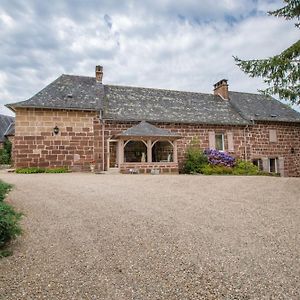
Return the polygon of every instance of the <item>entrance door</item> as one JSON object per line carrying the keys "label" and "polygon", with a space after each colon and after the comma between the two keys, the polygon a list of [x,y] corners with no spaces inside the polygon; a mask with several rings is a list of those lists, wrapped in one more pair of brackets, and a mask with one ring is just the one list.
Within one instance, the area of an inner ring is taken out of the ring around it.
{"label": "entrance door", "polygon": [[118,168],[118,142],[114,140],[109,140],[108,143],[108,169],[114,168]]}

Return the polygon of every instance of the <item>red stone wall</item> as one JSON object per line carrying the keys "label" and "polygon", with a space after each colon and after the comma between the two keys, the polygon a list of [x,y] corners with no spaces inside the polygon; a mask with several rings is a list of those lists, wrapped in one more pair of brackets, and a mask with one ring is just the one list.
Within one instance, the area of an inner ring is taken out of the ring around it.
{"label": "red stone wall", "polygon": [[[253,126],[249,127],[247,140],[248,142],[248,151],[251,158],[273,158],[284,157],[284,162],[285,176],[300,176],[300,124],[294,123],[261,122]],[[270,142],[270,130],[276,130],[277,140],[276,142]]]}
{"label": "red stone wall", "polygon": [[[97,169],[107,169],[107,140],[113,138],[117,134],[137,124],[137,122],[119,122],[106,120],[104,124],[100,123],[96,112],[56,110],[24,109],[18,109],[16,113],[16,129],[13,154],[16,168],[33,166],[50,167],[67,166],[76,170],[87,170],[91,161],[95,160]],[[225,140],[225,151],[228,151],[228,133],[233,134],[234,151],[229,152],[236,157],[250,160],[254,158],[267,158],[284,157],[285,176],[300,176],[300,124],[294,124],[269,122],[248,126],[247,130],[244,126],[199,125],[201,124],[158,123],[154,125],[182,135],[177,143],[179,171],[183,166],[187,149],[192,140],[196,140],[201,149],[209,148],[209,132],[223,133]],[[269,135],[269,129],[275,129],[277,134],[277,142],[270,142]],[[59,129],[59,134],[55,135],[52,130],[57,125]]]}
{"label": "red stone wall", "polygon": [[[99,151],[99,125],[98,117],[96,112],[56,110],[26,109],[18,109],[16,112],[14,148],[14,163],[16,168],[36,166],[41,167],[57,167],[66,166],[72,169],[84,170],[89,168],[90,161],[95,159],[94,155]],[[59,129],[59,133],[55,136],[53,129],[56,125]]]}

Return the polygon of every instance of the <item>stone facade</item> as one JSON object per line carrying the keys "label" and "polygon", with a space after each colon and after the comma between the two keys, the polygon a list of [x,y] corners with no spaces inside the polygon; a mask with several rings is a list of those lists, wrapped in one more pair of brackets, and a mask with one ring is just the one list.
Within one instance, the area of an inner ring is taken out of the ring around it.
{"label": "stone facade", "polygon": [[[16,118],[14,148],[13,156],[16,168],[33,166],[52,167],[66,166],[74,170],[88,170],[91,162],[95,161],[97,170],[107,170],[108,139],[113,139],[115,135],[137,124],[137,122],[104,121],[99,122],[99,113],[88,111],[51,110],[20,108],[16,110]],[[183,137],[177,141],[177,152],[179,171],[182,169],[187,148],[194,139],[201,149],[211,148],[210,139],[211,134],[223,133],[225,150],[236,157],[249,160],[256,159],[261,159],[265,161],[270,158],[280,158],[281,165],[281,172],[286,176],[300,176],[300,123],[261,122],[255,125],[243,126],[229,126],[197,124],[163,123],[152,124],[179,134]],[[145,166],[130,164],[122,164],[120,172],[127,172],[132,166],[141,169],[141,173],[149,173],[151,168],[156,166]],[[174,173],[178,171],[174,164],[170,163],[163,167],[161,172]],[[53,130],[56,125],[60,131],[56,135]]]}
{"label": "stone facade", "polygon": [[[99,143],[100,133],[99,134],[98,116],[96,112],[73,111],[59,110],[46,110],[25,108],[16,110],[14,147],[13,152],[13,157],[16,168],[33,166],[46,167],[57,167],[66,166],[74,169],[83,170],[88,169],[91,161],[95,160],[95,153],[100,147]],[[55,125],[60,130],[56,135],[54,132]]]}

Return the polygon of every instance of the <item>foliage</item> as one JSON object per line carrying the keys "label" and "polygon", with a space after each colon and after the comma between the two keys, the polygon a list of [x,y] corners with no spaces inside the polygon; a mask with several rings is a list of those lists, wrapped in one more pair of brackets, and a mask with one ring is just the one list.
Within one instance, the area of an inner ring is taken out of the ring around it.
{"label": "foliage", "polygon": [[8,256],[11,252],[7,250],[2,250],[4,246],[13,239],[20,235],[22,231],[19,222],[22,216],[22,214],[14,210],[14,208],[7,203],[3,202],[7,192],[11,189],[11,185],[5,183],[0,180],[0,257]]}
{"label": "foliage", "polygon": [[41,173],[45,173],[45,170],[47,169],[43,168],[34,167],[31,167],[27,168],[20,168],[16,170],[16,173],[21,174],[30,174]]}
{"label": "foliage", "polygon": [[238,160],[234,168],[233,169],[233,174],[236,175],[260,175],[260,172],[258,167],[256,166],[251,162],[240,160]]}
{"label": "foliage", "polygon": [[229,175],[233,173],[233,169],[230,167],[219,165],[209,165],[211,164],[204,166],[201,171],[205,175],[214,175],[212,174],[221,175]]}
{"label": "foliage", "polygon": [[208,164],[208,160],[205,154],[204,156],[202,149],[192,146],[188,148],[184,168],[185,173],[191,174],[194,173],[201,173],[202,167]]}
{"label": "foliage", "polygon": [[46,173],[67,173],[68,171],[69,170],[65,167],[55,168],[44,168],[34,167],[31,167],[27,168],[20,168],[16,170],[16,173],[21,174],[29,174]]}
{"label": "foliage", "polygon": [[53,168],[45,169],[45,173],[67,173],[68,171],[69,170],[65,167],[60,167],[62,168]]}
{"label": "foliage", "polygon": [[206,149],[204,152],[205,155],[207,155],[209,164],[214,165],[216,165],[228,167],[233,167],[235,164],[235,158],[231,156],[225,152],[217,151],[219,150],[210,149]]}
{"label": "foliage", "polygon": [[[300,40],[298,40],[288,48],[281,53],[272,57],[266,59],[248,60],[242,60],[234,56],[235,61],[240,68],[251,77],[262,77],[269,87],[259,92],[269,95],[278,94],[279,98],[282,99],[288,100],[293,104],[300,104]],[[284,18],[289,20],[295,18],[299,20],[300,12],[300,0],[285,0],[286,4],[285,6],[275,11],[268,13],[271,15]],[[299,28],[300,23],[294,24]]]}
{"label": "foliage", "polygon": [[3,144],[3,148],[1,149],[0,150],[0,164],[10,164],[11,160],[11,156],[12,146],[11,142],[7,139],[5,139]]}
{"label": "foliage", "polygon": [[12,187],[13,186],[0,180],[0,201],[1,203],[4,199],[7,193],[11,190]]}

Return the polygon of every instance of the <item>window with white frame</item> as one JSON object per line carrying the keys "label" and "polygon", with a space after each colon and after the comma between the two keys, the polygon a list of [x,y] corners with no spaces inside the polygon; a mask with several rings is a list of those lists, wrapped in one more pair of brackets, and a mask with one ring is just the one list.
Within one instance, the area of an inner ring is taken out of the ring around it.
{"label": "window with white frame", "polygon": [[272,173],[278,173],[278,159],[276,158],[269,158],[269,172]]}
{"label": "window with white frame", "polygon": [[215,149],[220,151],[224,151],[225,150],[224,145],[224,134],[222,133],[216,133],[215,136]]}

